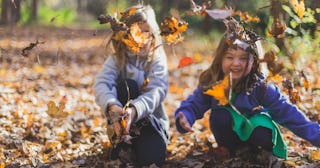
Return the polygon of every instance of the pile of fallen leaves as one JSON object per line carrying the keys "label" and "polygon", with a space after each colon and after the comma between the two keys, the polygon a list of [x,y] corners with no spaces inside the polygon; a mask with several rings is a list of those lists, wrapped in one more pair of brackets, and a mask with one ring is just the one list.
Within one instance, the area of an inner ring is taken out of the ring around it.
{"label": "pile of fallen leaves", "polygon": [[[110,144],[106,128],[106,120],[95,103],[92,86],[106,56],[107,50],[104,45],[106,36],[103,31],[59,29],[2,28],[3,36],[0,41],[0,167],[77,167],[112,167],[121,165],[119,160],[114,161],[108,160],[108,155]],[[209,129],[208,117],[210,113],[206,114],[204,119],[197,121],[194,126],[195,133],[180,135],[175,128],[173,114],[174,110],[178,107],[180,102],[190,94],[196,86],[199,73],[210,64],[213,46],[200,42],[190,41],[186,38],[185,42],[174,46],[175,55],[172,51],[172,47],[167,50],[170,73],[170,82],[169,93],[165,102],[166,108],[170,118],[171,124],[170,134],[171,138],[167,148],[168,153],[166,167],[263,167],[262,163],[252,163],[239,157],[227,158],[227,151],[218,148],[214,138]],[[319,166],[320,151],[283,128],[284,136],[289,146],[289,158],[285,163],[286,167],[308,166],[313,167]],[[319,121],[320,99],[318,90],[310,91],[301,88],[301,97],[304,101],[299,104],[313,120]],[[308,66],[313,68],[313,71],[308,72],[311,77],[319,75],[319,62],[314,61]],[[38,39],[40,43],[21,55],[22,50]],[[313,78],[310,88],[319,88],[319,81]],[[179,64],[184,58],[186,63]]]}

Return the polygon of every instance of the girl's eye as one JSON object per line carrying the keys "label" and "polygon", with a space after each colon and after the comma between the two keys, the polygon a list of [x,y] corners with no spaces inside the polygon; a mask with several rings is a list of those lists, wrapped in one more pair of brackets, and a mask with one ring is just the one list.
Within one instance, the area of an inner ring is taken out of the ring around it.
{"label": "girl's eye", "polygon": [[244,61],[248,60],[248,57],[242,57],[239,59],[244,60],[246,60]]}
{"label": "girl's eye", "polygon": [[229,55],[226,55],[225,58],[228,59],[233,59],[233,56]]}

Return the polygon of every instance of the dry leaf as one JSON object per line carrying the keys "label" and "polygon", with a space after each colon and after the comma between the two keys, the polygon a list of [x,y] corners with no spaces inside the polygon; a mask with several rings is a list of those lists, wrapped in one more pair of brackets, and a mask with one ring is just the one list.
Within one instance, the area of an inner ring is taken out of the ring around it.
{"label": "dry leaf", "polygon": [[314,161],[320,161],[320,150],[316,150],[314,151],[310,151],[310,159]]}
{"label": "dry leaf", "polygon": [[226,75],[223,80],[219,82],[219,83],[215,85],[210,89],[209,89],[203,93],[212,96],[218,101],[219,105],[225,105],[229,103],[229,101],[226,95],[226,91],[229,87],[229,75]]}
{"label": "dry leaf", "polygon": [[182,68],[183,67],[188,66],[194,63],[194,62],[193,58],[186,56],[187,57],[182,57],[184,58],[180,59],[179,63],[178,68]]}
{"label": "dry leaf", "polygon": [[50,101],[47,103],[47,107],[48,109],[46,113],[50,116],[56,118],[64,117],[68,116],[68,113],[67,113],[63,111],[65,107],[65,103],[64,102],[60,102],[59,105],[60,106],[56,106],[55,102],[51,101]]}
{"label": "dry leaf", "polygon": [[187,23],[181,20],[179,20],[175,17],[165,17],[163,21],[161,22],[160,27],[161,32],[160,35],[170,44],[176,43],[182,41],[183,39],[183,37],[181,37],[181,33],[185,32],[187,29]]}

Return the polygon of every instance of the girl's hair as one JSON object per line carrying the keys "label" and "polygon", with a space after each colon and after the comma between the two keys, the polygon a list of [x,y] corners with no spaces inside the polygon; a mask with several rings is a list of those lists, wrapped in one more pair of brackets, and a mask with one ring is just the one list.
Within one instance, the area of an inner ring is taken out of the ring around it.
{"label": "girl's hair", "polygon": [[[206,90],[210,88],[218,82],[224,78],[224,74],[222,70],[222,60],[228,49],[231,48],[238,47],[234,45],[230,45],[228,42],[227,34],[224,34],[218,46],[214,55],[214,58],[209,68],[202,72],[199,79],[200,88],[203,90]],[[256,49],[250,48],[252,49],[246,50],[249,54],[249,56],[252,56],[254,60],[253,63],[252,68],[248,75],[241,79],[241,80],[237,85],[232,88],[237,93],[241,92],[242,91],[248,91],[252,85],[258,81],[261,74],[259,67],[259,61],[258,54]],[[257,47],[261,47],[260,44],[259,46],[255,46]]]}
{"label": "girl's hair", "polygon": [[[140,22],[143,21],[147,23],[150,28],[150,31],[152,35],[152,39],[151,46],[145,59],[147,59],[144,61],[149,61],[149,62],[146,66],[152,62],[154,54],[156,50],[160,50],[160,52],[165,52],[161,50],[164,50],[162,46],[161,45],[161,39],[159,26],[156,21],[155,13],[151,6],[147,5],[148,6],[137,5],[127,9],[122,15],[120,19],[121,22],[125,23],[128,28],[134,23]],[[128,52],[126,44],[121,41],[122,40],[117,40],[112,38],[112,42],[115,53],[116,61],[117,59],[117,66],[119,69],[123,69],[123,68],[127,62],[127,59],[126,59]],[[133,15],[132,11],[134,11]]]}

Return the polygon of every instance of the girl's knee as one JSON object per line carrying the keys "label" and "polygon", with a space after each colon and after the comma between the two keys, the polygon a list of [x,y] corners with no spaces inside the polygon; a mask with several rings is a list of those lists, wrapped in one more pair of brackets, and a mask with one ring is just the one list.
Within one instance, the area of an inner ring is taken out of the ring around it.
{"label": "girl's knee", "polygon": [[263,127],[258,127],[256,128],[255,128],[250,137],[248,141],[248,142],[257,147],[261,147],[265,149],[270,150],[273,148],[272,137],[272,133],[271,129],[270,129]]}

